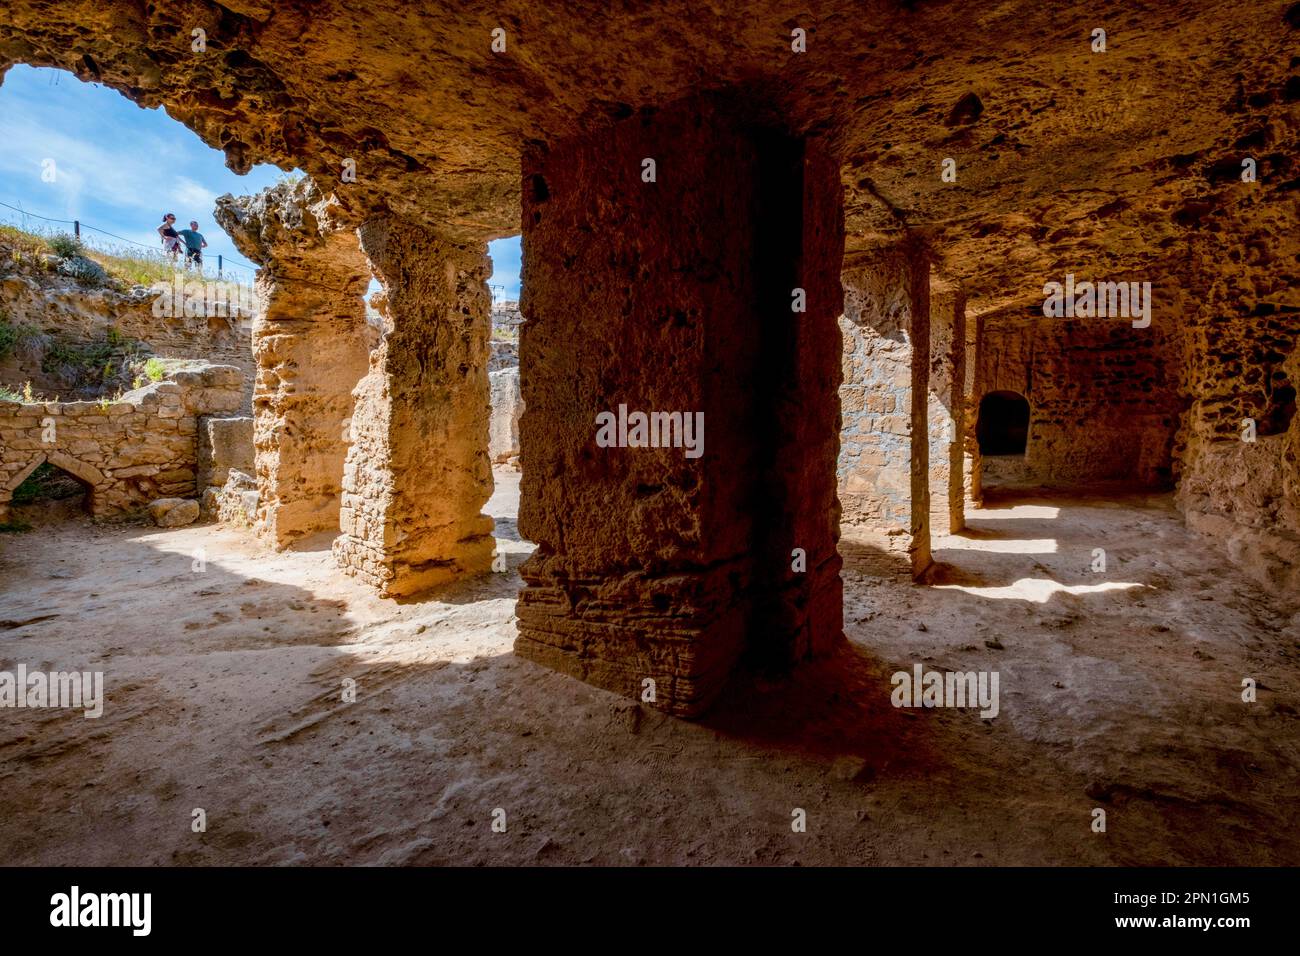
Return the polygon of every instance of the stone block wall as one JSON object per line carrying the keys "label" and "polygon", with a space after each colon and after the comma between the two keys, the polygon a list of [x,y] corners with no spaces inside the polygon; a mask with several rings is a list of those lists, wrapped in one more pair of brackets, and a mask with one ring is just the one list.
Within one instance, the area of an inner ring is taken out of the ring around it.
{"label": "stone block wall", "polygon": [[1105,481],[1121,481],[1143,487],[1172,488],[1174,480],[1172,453],[1183,402],[1179,393],[1181,351],[1172,317],[1139,330],[1127,318],[1065,319],[1043,317],[1040,309],[984,316],[974,407],[976,425],[980,398],[993,391],[1013,391],[1027,398],[1030,408],[1029,431],[1021,479],[1054,487]]}
{"label": "stone block wall", "polygon": [[253,323],[251,353],[256,367],[253,402],[255,469],[259,490],[257,533],[277,547],[285,547],[310,534],[338,530],[344,459],[348,444],[348,422],[353,412],[353,389],[365,372],[374,330],[367,323],[363,297],[371,275],[354,233],[340,220],[337,200],[321,194],[311,180],[278,184],[250,197],[220,196],[214,214],[241,252],[261,265],[256,283],[265,308]]}
{"label": "stone block wall", "polygon": [[197,485],[200,491],[211,486],[224,486],[232,469],[251,475],[255,469],[255,459],[253,438],[254,432],[253,418],[247,416],[233,417],[214,417],[204,416],[199,419],[197,458]]}
{"label": "stone block wall", "polygon": [[490,372],[491,415],[489,437],[489,452],[493,462],[504,462],[519,455],[519,424],[523,409],[519,380],[518,366]]}
{"label": "stone block wall", "polygon": [[119,401],[28,404],[0,401],[0,520],[5,520],[14,490],[45,461],[65,470],[88,486],[90,511],[98,518],[131,513],[159,497],[192,497],[196,492],[197,438],[201,416],[237,411],[242,403],[243,373],[233,366],[208,365],[174,374],[170,379],[127,393]]}

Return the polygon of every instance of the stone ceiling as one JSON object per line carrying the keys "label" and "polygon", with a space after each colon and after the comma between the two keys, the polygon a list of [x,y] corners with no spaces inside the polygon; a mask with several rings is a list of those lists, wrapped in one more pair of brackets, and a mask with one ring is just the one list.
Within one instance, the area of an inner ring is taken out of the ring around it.
{"label": "stone ceiling", "polygon": [[[614,2],[482,0],[377,4],[306,0],[150,3],[129,0],[6,1],[0,28],[0,70],[16,63],[60,67],[119,90],[145,107],[162,105],[241,171],[257,161],[304,169],[360,218],[382,207],[478,240],[519,233],[519,155],[522,143],[577,134],[703,90],[736,89],[793,130],[825,137],[842,163],[850,253],[910,227],[930,244],[939,270],[966,283],[972,308],[983,312],[1040,301],[1044,279],[1092,270],[1117,279],[1166,274],[1191,257],[1189,243],[1240,201],[1268,204],[1251,219],[1276,235],[1299,229],[1300,4],[1275,0],[1064,0],[915,0],[908,2]],[[1240,161],[1247,155],[1259,161],[1259,187],[1244,201]],[[337,182],[345,157],[357,162],[357,183]],[[807,53],[791,53],[791,30],[807,30]],[[1093,53],[1090,37],[1096,27],[1107,31],[1107,52]],[[957,160],[957,182],[940,181],[943,158]],[[492,30],[506,30],[506,52],[491,51]],[[191,50],[194,29],[206,31],[206,52]]]}

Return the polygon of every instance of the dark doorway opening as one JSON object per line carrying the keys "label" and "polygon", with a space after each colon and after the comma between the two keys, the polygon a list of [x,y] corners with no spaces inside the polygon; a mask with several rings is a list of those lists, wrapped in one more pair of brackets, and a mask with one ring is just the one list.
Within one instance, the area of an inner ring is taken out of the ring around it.
{"label": "dark doorway opening", "polygon": [[90,512],[90,486],[68,472],[48,462],[43,462],[14,490],[10,505],[15,518],[39,521],[62,520]]}
{"label": "dark doorway opening", "polygon": [[1024,455],[1026,450],[1030,409],[1028,401],[1020,394],[1010,391],[995,391],[985,395],[980,404],[976,432],[981,455],[988,456]]}

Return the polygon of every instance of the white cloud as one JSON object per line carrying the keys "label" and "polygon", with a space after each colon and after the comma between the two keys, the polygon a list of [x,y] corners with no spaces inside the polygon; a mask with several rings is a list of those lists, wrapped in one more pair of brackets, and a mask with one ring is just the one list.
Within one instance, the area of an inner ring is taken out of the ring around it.
{"label": "white cloud", "polygon": [[173,202],[179,209],[186,211],[177,211],[178,220],[186,224],[192,218],[202,218],[210,215],[218,195],[185,176],[176,176],[170,196]]}

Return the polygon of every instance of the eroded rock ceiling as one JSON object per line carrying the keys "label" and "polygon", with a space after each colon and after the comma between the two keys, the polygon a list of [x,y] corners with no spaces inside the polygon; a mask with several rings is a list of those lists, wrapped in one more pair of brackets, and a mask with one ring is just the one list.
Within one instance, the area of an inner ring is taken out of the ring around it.
{"label": "eroded rock ceiling", "polygon": [[[519,232],[519,154],[525,142],[575,135],[706,90],[736,90],[797,132],[824,137],[842,164],[850,253],[908,226],[927,240],[941,271],[966,283],[972,307],[981,312],[1040,300],[1043,281],[1066,272],[1170,276],[1192,259],[1193,241],[1246,247],[1296,232],[1300,178],[1300,3],[1181,0],[846,2],[573,2],[521,3],[511,0],[374,4],[307,0],[151,3],[135,0],[7,0],[0,24],[0,69],[16,63],[60,67],[119,90],[143,106],[163,106],[241,170],[258,161],[305,169],[360,219],[384,208],[478,240]],[[1250,205],[1251,234],[1232,233],[1240,204]],[[1241,179],[1243,157],[1256,160],[1259,181],[1248,188]],[[357,182],[339,183],[345,158],[356,161]],[[956,160],[956,182],[940,179],[943,159]],[[807,32],[807,51],[791,52],[794,29]],[[1095,29],[1106,30],[1106,52],[1093,52]],[[497,28],[505,30],[505,52],[491,49]],[[197,29],[207,48],[194,50]]]}

